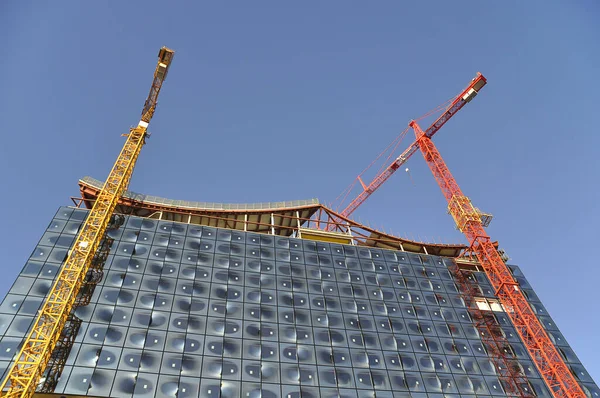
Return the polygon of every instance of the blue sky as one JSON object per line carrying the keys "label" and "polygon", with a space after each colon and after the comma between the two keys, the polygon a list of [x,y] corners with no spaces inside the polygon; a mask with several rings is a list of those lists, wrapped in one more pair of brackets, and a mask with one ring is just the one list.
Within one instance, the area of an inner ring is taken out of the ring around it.
{"label": "blue sky", "polygon": [[[158,49],[164,44],[178,51],[149,130],[154,134],[144,148],[131,185],[131,190],[177,199],[223,202],[252,202],[313,198],[329,203],[403,130],[411,118],[418,117],[460,91],[479,70],[489,79],[485,89],[435,136],[436,144],[462,188],[477,206],[496,215],[488,231],[522,269],[593,378],[600,382],[598,294],[600,271],[597,262],[599,207],[599,137],[597,123],[600,59],[600,4],[595,1],[395,2],[238,2],[51,2],[3,1],[0,7],[2,61],[0,115],[3,226],[0,233],[4,279],[0,282],[0,296],[4,296],[56,210],[78,194],[77,180],[86,174],[104,180],[124,141],[120,135],[136,124],[149,87]],[[409,161],[414,186],[405,172],[398,172],[355,213],[356,218],[408,238],[463,243],[445,209],[446,203],[420,153]]]}

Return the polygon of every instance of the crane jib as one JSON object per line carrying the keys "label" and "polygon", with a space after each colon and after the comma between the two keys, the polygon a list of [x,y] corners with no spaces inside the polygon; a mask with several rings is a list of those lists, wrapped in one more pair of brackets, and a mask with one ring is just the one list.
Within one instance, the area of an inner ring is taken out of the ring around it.
{"label": "crane jib", "polygon": [[[414,141],[405,151],[371,181],[367,186],[361,181],[363,190],[339,213],[347,217],[349,216],[363,203],[403,164],[409,159],[411,155],[419,149],[418,142]],[[466,88],[452,100],[451,104],[444,112],[424,133],[427,137],[431,137],[466,104],[472,100],[480,89],[485,86],[487,80],[481,73],[477,73]],[[331,224],[327,229],[334,228]],[[410,127],[413,122],[411,120]]]}

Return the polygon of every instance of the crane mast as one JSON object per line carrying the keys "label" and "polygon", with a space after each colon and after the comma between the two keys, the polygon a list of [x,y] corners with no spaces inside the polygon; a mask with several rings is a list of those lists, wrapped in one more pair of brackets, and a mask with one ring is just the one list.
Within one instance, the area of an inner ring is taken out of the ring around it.
{"label": "crane mast", "polygon": [[439,185],[448,203],[448,211],[454,219],[457,229],[463,233],[492,285],[499,300],[516,329],[541,375],[554,397],[585,398],[584,393],[568,367],[558,352],[512,275],[509,269],[500,256],[484,227],[486,219],[478,209],[473,206],[469,198],[464,195],[428,134],[420,128],[416,121],[411,121],[410,125],[414,130],[419,147],[427,163]]}
{"label": "crane mast", "polygon": [[[343,217],[348,217],[379,188],[419,149],[417,142],[415,141],[385,169],[374,178],[367,186],[359,176],[358,179],[363,189],[357,197],[344,209],[340,213]],[[487,80],[481,73],[477,73],[468,86],[459,94],[454,98],[442,115],[437,118],[425,132],[426,136],[430,138],[449,120],[461,109],[476,96],[479,91],[486,85]],[[326,229],[332,230],[335,226],[331,223]]]}
{"label": "crane mast", "polygon": [[77,294],[83,283],[85,277],[119,199],[127,188],[136,162],[147,135],[147,128],[156,108],[159,93],[166,77],[175,52],[163,46],[159,51],[157,64],[151,89],[144,106],[139,124],[130,130],[125,143],[106,181],[76,239],[71,250],[34,322],[33,326],[0,388],[3,397],[18,397],[27,398],[33,396],[35,390],[70,314],[73,308]]}

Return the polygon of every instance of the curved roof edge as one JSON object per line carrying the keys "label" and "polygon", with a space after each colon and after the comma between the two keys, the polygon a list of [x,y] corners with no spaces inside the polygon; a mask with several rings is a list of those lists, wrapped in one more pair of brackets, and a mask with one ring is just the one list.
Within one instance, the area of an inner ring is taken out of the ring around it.
{"label": "curved roof edge", "polygon": [[[154,196],[146,195],[130,191],[126,191],[122,197],[149,204],[193,210],[213,210],[236,211],[259,210],[274,210],[281,209],[302,207],[314,205],[319,205],[319,201],[315,198],[306,200],[282,201],[278,202],[244,203],[221,203],[175,200]],[[87,176],[80,179],[80,187],[81,183],[100,190],[103,186],[104,182]]]}
{"label": "curved roof edge", "polygon": [[[328,225],[334,227],[332,231],[340,239],[344,239],[357,245],[452,257],[458,257],[468,249],[467,245],[419,242],[398,237],[372,228],[347,218],[319,203],[318,199],[280,202],[272,202],[249,204],[232,204],[197,202],[174,200],[127,191],[120,199],[114,212],[154,219],[238,230],[282,236],[298,236],[300,231],[310,229],[315,233],[326,230]],[[85,177],[79,180],[81,199],[75,202],[79,206],[83,204],[90,209],[103,186],[103,182],[89,177]]]}

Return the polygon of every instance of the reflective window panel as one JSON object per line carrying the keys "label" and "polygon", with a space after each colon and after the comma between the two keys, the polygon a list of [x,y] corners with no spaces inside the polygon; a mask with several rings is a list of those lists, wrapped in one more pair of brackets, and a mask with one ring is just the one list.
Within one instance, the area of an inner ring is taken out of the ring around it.
{"label": "reflective window panel", "polygon": [[[98,282],[74,311],[78,331],[55,389],[58,394],[101,397],[404,397],[486,397],[511,395],[514,390],[498,377],[498,361],[487,341],[483,340],[449,267],[454,260],[437,256],[319,242],[126,216],[125,223],[107,234],[113,241],[101,271],[94,275]],[[5,375],[54,280],[88,211],[63,207],[55,214],[0,307],[0,371]],[[527,378],[526,391],[545,398],[550,395],[507,315],[493,305],[493,290],[485,275],[476,272],[470,279],[487,303],[495,334],[503,341],[501,350],[512,366]],[[510,267],[557,348],[589,396],[600,398],[600,390],[588,374],[517,266]]]}

